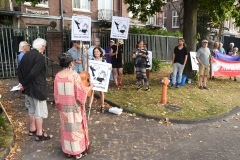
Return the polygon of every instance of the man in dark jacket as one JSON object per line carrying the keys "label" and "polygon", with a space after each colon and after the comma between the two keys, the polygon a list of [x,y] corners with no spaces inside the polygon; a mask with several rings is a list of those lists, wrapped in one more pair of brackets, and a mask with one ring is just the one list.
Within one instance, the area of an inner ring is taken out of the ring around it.
{"label": "man in dark jacket", "polygon": [[44,133],[43,132],[42,126],[43,122],[43,118],[47,118],[48,116],[48,112],[46,100],[47,98],[46,72],[45,65],[45,57],[42,55],[44,51],[46,46],[46,42],[44,39],[38,38],[33,42],[33,47],[34,49],[28,52],[26,52],[22,59],[18,69],[18,76],[20,84],[21,89],[26,96],[25,96],[27,103],[26,104],[28,108],[28,112],[30,121],[29,136],[37,135],[36,136],[36,141],[40,141],[50,139],[54,136],[48,135]]}

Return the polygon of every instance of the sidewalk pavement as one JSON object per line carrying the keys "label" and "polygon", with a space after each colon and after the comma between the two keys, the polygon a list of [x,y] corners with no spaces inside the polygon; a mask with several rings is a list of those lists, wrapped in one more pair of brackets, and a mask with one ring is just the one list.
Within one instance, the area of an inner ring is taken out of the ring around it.
{"label": "sidewalk pavement", "polygon": [[[131,117],[126,112],[119,116],[108,113],[97,113],[97,105],[95,100],[89,121],[88,122],[91,145],[91,153],[82,159],[87,160],[140,160],[144,159],[151,160],[198,160],[214,159],[235,160],[240,159],[240,126],[238,118],[240,118],[240,114],[238,113],[229,116],[223,120],[212,122],[193,124],[178,124],[168,125],[162,124],[155,120],[138,117]],[[26,133],[23,138],[23,141],[20,146],[21,150],[19,155],[19,159],[24,160],[40,159],[55,160],[69,159],[63,153],[61,149],[59,118],[57,107],[48,102],[49,116],[44,122],[43,128],[49,133],[53,134],[54,138],[48,141],[36,142],[33,137],[29,137]],[[25,128],[27,134],[28,130],[28,125],[27,110],[25,110],[23,95],[22,98],[14,102],[12,106],[14,108],[18,111],[20,117],[25,117]],[[16,80],[11,80],[7,85],[11,86],[17,84]],[[52,99],[52,92],[49,92],[49,98]],[[16,105],[20,103],[21,105]]]}

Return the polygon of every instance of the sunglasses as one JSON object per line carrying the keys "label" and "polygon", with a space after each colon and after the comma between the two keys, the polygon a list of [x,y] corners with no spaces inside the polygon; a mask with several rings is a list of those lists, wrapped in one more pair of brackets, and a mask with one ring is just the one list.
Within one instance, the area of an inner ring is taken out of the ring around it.
{"label": "sunglasses", "polygon": [[80,42],[76,41],[74,43],[80,44]]}

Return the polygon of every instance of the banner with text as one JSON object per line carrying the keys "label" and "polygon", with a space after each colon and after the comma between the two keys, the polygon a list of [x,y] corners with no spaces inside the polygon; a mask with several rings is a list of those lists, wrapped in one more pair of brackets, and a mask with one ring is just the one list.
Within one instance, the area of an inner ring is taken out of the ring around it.
{"label": "banner with text", "polygon": [[129,27],[130,19],[128,18],[113,16],[112,19],[111,34],[110,38],[111,36],[111,38],[122,39],[127,39],[128,35]]}
{"label": "banner with text", "polygon": [[233,56],[228,55],[220,53],[221,52],[216,52],[214,57],[219,59],[233,61],[239,61],[240,60],[240,56],[239,55]]}
{"label": "banner with text", "polygon": [[224,60],[220,59],[212,58],[212,68],[213,76],[240,76],[240,61],[232,61]]}
{"label": "banner with text", "polygon": [[72,29],[71,40],[78,40],[87,41],[91,41],[91,19],[90,17],[82,16],[72,16]]}

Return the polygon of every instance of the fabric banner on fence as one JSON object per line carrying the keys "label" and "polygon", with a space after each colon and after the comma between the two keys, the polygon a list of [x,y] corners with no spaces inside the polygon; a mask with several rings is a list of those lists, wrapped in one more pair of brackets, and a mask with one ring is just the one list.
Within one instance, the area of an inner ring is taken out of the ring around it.
{"label": "fabric banner on fence", "polygon": [[232,56],[224,54],[222,54],[218,52],[214,54],[216,55],[214,57],[219,59],[233,61],[239,61],[240,60],[240,56],[236,55],[238,56]]}
{"label": "fabric banner on fence", "polygon": [[212,59],[212,68],[213,76],[240,76],[240,61],[232,61],[224,60],[213,58]]}

